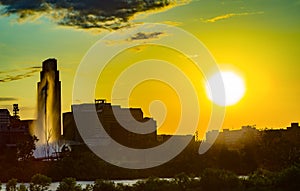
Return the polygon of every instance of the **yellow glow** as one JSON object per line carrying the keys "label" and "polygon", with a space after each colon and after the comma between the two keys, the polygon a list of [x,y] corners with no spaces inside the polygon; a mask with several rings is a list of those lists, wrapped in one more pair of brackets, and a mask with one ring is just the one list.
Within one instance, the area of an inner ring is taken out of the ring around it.
{"label": "yellow glow", "polygon": [[[95,93],[95,97],[100,98],[105,98],[114,105],[121,105],[122,107],[126,107],[128,100],[123,98],[125,96],[118,96],[113,99],[112,92],[113,87],[119,90],[128,87],[128,82],[132,80],[134,76],[128,76],[127,80],[119,84],[115,84],[116,80],[125,70],[138,63],[141,64],[147,60],[155,58],[159,61],[151,60],[147,62],[153,63],[154,70],[165,71],[165,75],[169,75],[170,71],[162,62],[160,68],[157,68],[155,63],[162,61],[170,63],[182,71],[184,76],[190,80],[193,85],[198,96],[198,101],[202,111],[204,111],[200,113],[199,126],[200,137],[204,133],[209,122],[210,112],[211,105],[206,97],[205,90],[204,78],[201,72],[190,59],[173,50],[160,46],[144,45],[142,46],[134,47],[123,52],[114,57],[108,64],[99,77]],[[167,84],[154,80],[150,80],[142,82],[133,88],[129,98],[129,107],[142,108],[143,112],[146,117],[153,117],[157,122],[159,134],[173,134],[175,133],[181,118],[181,103],[176,91]],[[151,103],[155,100],[159,100],[164,103],[166,111],[165,116],[158,109],[152,113]],[[183,93],[181,90],[188,86],[183,81],[179,81],[176,85],[181,88],[176,90],[180,92],[184,95],[190,95],[190,92],[184,91]],[[188,130],[194,123],[188,122],[191,124],[186,125],[186,132],[179,132],[182,134],[188,134]],[[171,73],[173,74],[169,76],[175,80],[182,79],[177,74]],[[135,73],[142,75],[143,76],[149,71],[141,70]],[[194,112],[193,108],[190,108],[190,113]],[[191,100],[184,100],[188,102]]]}
{"label": "yellow glow", "polygon": [[[209,99],[215,103],[216,104],[222,106],[230,106],[235,104],[241,100],[245,93],[245,87],[243,79],[239,76],[233,72],[229,71],[223,71],[210,77],[207,83],[206,84],[206,91]],[[211,89],[210,85],[214,85],[219,86],[223,84],[218,84],[218,76],[220,76],[220,74],[223,81],[224,87],[224,91],[223,93],[220,89],[220,94],[225,93],[225,97],[221,95],[213,96],[212,97]]]}

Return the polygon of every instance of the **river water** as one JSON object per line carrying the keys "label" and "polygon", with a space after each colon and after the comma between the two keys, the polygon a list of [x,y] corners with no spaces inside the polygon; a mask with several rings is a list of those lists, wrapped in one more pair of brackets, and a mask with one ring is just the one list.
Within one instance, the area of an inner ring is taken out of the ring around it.
{"label": "river water", "polygon": [[[117,184],[120,183],[125,185],[129,185],[130,186],[136,183],[138,181],[143,179],[137,179],[135,180],[112,180],[113,182]],[[55,191],[57,188],[59,184],[59,182],[52,182],[48,190],[51,191]],[[77,184],[80,184],[84,189],[87,184],[92,184],[95,182],[93,181],[77,181]],[[6,187],[5,188],[5,184],[2,184],[2,188],[1,191],[5,191]],[[27,186],[28,187],[29,187],[29,183],[25,183],[23,184]],[[19,183],[16,185],[18,186],[21,184]]]}
{"label": "river water", "polygon": [[[132,180],[110,180],[113,182],[117,184],[122,184],[131,186],[138,182],[139,181],[144,180],[146,179],[136,179]],[[57,188],[59,184],[59,182],[54,182],[49,186],[48,191],[56,191]],[[89,184],[93,184],[95,182],[93,181],[77,181],[77,184],[79,184],[83,187],[81,188],[85,188],[85,186]],[[239,176],[240,179],[248,179],[248,176]],[[2,184],[2,188],[1,191],[5,191],[5,184]],[[167,180],[171,180],[171,178],[163,178],[161,179]],[[29,187],[29,183],[23,183],[28,187]],[[21,184],[19,183],[16,185],[18,186]]]}

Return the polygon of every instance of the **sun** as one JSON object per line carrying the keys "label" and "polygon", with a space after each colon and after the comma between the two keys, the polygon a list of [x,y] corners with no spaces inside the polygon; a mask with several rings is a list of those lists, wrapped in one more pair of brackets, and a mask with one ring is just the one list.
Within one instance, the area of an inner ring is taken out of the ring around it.
{"label": "sun", "polygon": [[240,76],[235,73],[231,71],[222,71],[220,72],[215,74],[210,77],[206,83],[206,91],[208,98],[216,104],[220,106],[230,106],[235,104],[239,102],[243,97],[245,93],[245,85],[243,80]]}

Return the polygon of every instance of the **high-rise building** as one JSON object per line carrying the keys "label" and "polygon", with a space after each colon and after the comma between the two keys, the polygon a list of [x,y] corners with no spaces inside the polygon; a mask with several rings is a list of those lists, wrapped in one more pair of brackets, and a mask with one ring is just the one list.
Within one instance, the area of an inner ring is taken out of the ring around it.
{"label": "high-rise building", "polygon": [[42,70],[40,73],[40,82],[38,82],[37,92],[38,104],[37,124],[35,128],[35,133],[39,140],[39,143],[44,144],[56,143],[60,139],[61,133],[61,83],[59,79],[59,72],[57,69],[57,59],[46,59],[42,64]]}

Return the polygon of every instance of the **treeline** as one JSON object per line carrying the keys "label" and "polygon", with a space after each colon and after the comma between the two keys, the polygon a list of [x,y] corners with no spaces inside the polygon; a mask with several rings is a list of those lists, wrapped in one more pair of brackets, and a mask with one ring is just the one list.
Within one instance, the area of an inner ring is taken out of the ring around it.
{"label": "treeline", "polygon": [[[188,176],[182,173],[172,178],[167,179],[163,179],[152,177],[139,181],[133,185],[117,184],[108,180],[97,179],[94,183],[83,186],[77,183],[75,178],[64,178],[59,184],[56,191],[142,191],[162,191],[160,190],[169,191],[275,191],[292,191],[297,190],[300,186],[300,165],[294,165],[279,172],[273,172],[261,169],[255,171],[244,178],[238,176],[232,172],[224,170],[212,169],[206,169],[198,176]],[[24,184],[17,185],[17,179],[10,179],[6,184],[6,191],[44,191],[48,190],[51,183],[51,178],[40,174],[36,174],[31,179],[29,186],[25,186]]]}
{"label": "treeline", "polygon": [[267,130],[261,131],[258,137],[253,135],[251,132],[247,133],[234,145],[218,144],[214,144],[208,152],[198,158],[206,167],[226,169],[234,172],[238,174],[247,174],[259,168],[263,168],[272,171],[279,171],[290,166],[291,164],[300,163],[300,128],[290,130]]}
{"label": "treeline", "polygon": [[237,144],[237,148],[224,144],[215,144],[203,155],[198,154],[200,142],[191,142],[183,152],[166,164],[151,169],[135,170],[125,169],[114,166],[102,160],[93,153],[84,145],[72,146],[71,152],[65,153],[58,161],[37,161],[27,155],[32,153],[34,139],[29,139],[28,144],[20,144],[20,147],[16,149],[7,148],[0,150],[0,181],[5,182],[12,178],[16,178],[21,181],[25,182],[29,182],[32,176],[38,173],[51,177],[53,181],[59,181],[66,177],[73,177],[79,180],[114,179],[135,179],[146,178],[151,176],[162,177],[173,177],[177,174],[181,173],[199,175],[207,168],[227,170],[239,175],[246,175],[259,169],[265,169],[271,171],[278,172],[294,164],[300,164],[300,130],[291,133],[291,136],[287,136],[285,131],[267,130],[269,131],[263,131],[259,139],[253,139],[253,135],[249,134]]}

